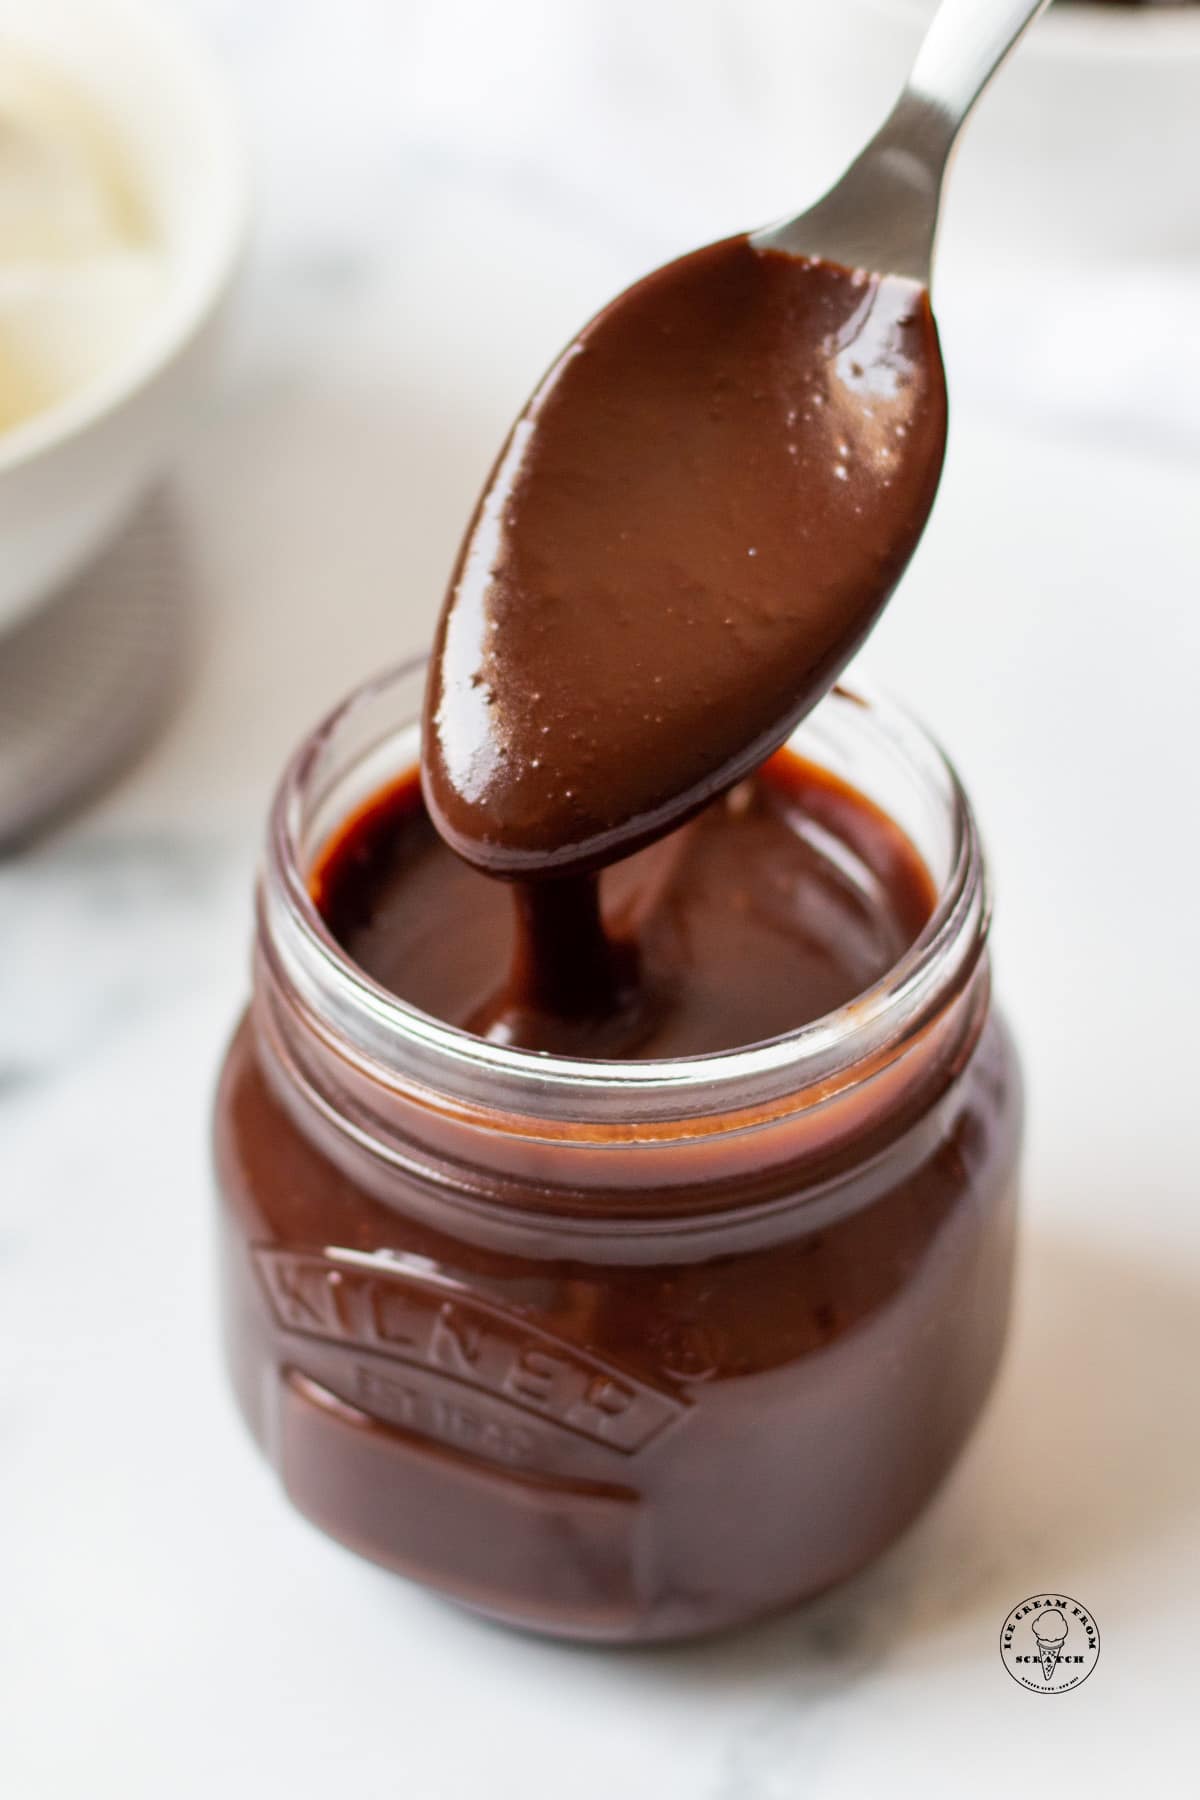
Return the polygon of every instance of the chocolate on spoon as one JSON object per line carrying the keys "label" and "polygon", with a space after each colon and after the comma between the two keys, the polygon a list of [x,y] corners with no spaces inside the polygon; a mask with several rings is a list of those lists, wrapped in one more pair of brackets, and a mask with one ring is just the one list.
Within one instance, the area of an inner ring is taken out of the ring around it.
{"label": "chocolate on spoon", "polygon": [[737,238],[683,258],[629,290],[585,329],[548,376],[515,427],[468,530],[435,646],[424,748],[427,800],[441,834],[471,863],[505,876],[584,870],[614,859],[676,825],[763,760],[825,691],[871,627],[913,552],[934,498],[945,446],[946,390],[927,293],[908,279],[856,274]]}

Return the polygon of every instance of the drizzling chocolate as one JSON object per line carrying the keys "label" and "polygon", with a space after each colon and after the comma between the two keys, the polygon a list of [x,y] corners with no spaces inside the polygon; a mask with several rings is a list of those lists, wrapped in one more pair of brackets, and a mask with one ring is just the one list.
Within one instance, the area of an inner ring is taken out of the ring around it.
{"label": "drizzling chocolate", "polygon": [[[355,963],[386,988],[431,1015],[497,1040],[564,1055],[672,1058],[726,1050],[791,1031],[855,999],[890,969],[918,935],[934,908],[934,888],[919,855],[896,824],[833,776],[785,751],[675,834],[606,872],[601,883],[604,919],[577,893],[564,911],[583,920],[584,941],[561,940],[535,920],[536,967],[528,968],[530,920],[513,912],[505,886],[482,876],[451,853],[432,829],[413,774],[375,796],[327,845],[312,878],[313,896],[331,932]],[[608,981],[607,958],[617,958],[615,1009],[589,984]],[[521,884],[535,899],[572,883]]]}

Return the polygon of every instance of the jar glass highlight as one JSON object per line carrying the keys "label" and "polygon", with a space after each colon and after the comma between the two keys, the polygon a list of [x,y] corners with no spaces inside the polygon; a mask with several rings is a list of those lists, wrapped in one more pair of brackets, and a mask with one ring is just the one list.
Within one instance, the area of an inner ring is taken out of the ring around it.
{"label": "jar glass highlight", "polygon": [[765,1045],[673,1062],[581,1062],[490,1045],[418,1012],[372,983],[331,939],[308,894],[308,875],[327,839],[366,799],[416,763],[423,664],[369,682],[300,746],[276,797],[260,886],[252,1002],[226,1057],[215,1114],[225,1340],[237,1401],[298,1509],[352,1548],[493,1617],[546,1632],[613,1642],[682,1638],[737,1623],[815,1593],[862,1567],[907,1526],[952,1464],[983,1404],[1001,1353],[1009,1307],[1021,1107],[1014,1052],[990,997],[987,884],[972,811],[951,768],[923,732],[893,705],[838,688],[795,733],[793,748],[859,790],[904,829],[934,877],[938,904],[922,934],[884,979],[843,1009]]}

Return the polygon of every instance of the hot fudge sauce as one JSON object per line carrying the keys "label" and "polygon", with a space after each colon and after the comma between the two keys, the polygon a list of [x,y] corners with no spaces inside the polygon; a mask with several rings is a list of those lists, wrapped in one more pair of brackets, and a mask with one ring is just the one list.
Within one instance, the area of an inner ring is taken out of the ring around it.
{"label": "hot fudge sauce", "polygon": [[[594,952],[621,960],[643,1002],[616,1025],[594,1022],[590,992],[572,1007],[571,983],[590,979],[586,955],[545,977],[521,968],[514,984],[514,932],[519,942],[525,926],[513,916],[507,889],[461,862],[439,839],[424,808],[414,771],[347,822],[325,850],[313,878],[313,896],[333,935],[353,962],[386,989],[438,1019],[507,1042],[579,1055],[593,1036],[623,1038],[622,1054],[665,1059],[702,1055],[774,1038],[848,1004],[884,977],[914,941],[934,907],[931,878],[910,843],[891,820],[834,777],[784,751],[672,835],[606,872],[602,890],[605,925]],[[547,980],[546,1002],[538,1008],[538,979]]]}
{"label": "hot fudge sauce", "polygon": [[597,317],[559,359],[512,430],[465,537],[435,642],[426,704],[423,772],[429,811],[442,837],[469,860],[492,873],[536,876],[598,866],[663,833],[763,761],[826,690],[868,632],[912,554],[934,499],[946,442],[946,387],[927,293],[912,283],[756,248],[742,236],[682,258],[636,285]]}
{"label": "hot fudge sauce", "polygon": [[593,871],[671,830],[759,765],[818,699],[870,629],[912,553],[933,502],[945,449],[945,382],[927,293],[915,284],[764,249],[740,236],[680,259],[624,293],[582,332],[542,382],[503,449],[464,541],[436,637],[426,701],[422,769],[429,814],[446,842],[487,873],[521,877],[506,1004],[471,1023],[506,1042],[595,1056],[653,1054],[661,997],[634,955],[605,936]]}
{"label": "hot fudge sauce", "polygon": [[297,1506],[336,1538],[495,1617],[565,1635],[620,1642],[687,1636],[755,1616],[841,1579],[895,1538],[951,1466],[992,1382],[1007,1322],[1020,1099],[1012,1050],[991,1006],[986,882],[970,807],[935,748],[899,716],[839,690],[791,737],[870,627],[917,544],[942,466],[946,397],[927,295],[910,285],[757,249],[738,238],[659,271],[599,316],[553,369],[514,430],[477,511],[450,588],[427,686],[419,788],[412,671],[369,685],[301,747],[276,800],[262,886],[253,1004],[226,1060],[216,1115],[226,1337],[240,1407]]}

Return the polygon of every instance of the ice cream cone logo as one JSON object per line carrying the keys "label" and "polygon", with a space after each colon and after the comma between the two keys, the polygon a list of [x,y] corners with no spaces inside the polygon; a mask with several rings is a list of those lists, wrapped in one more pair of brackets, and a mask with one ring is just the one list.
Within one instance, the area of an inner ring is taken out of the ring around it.
{"label": "ice cream cone logo", "polygon": [[1050,1608],[1036,1616],[1033,1622],[1033,1631],[1044,1678],[1047,1683],[1052,1681],[1068,1632],[1067,1622],[1059,1609]]}
{"label": "ice cream cone logo", "polygon": [[1064,1593],[1052,1592],[1031,1595],[1010,1611],[1001,1630],[1000,1651],[1006,1670],[1013,1680],[1028,1690],[1044,1696],[1068,1693],[1088,1679],[1096,1664],[1100,1645],[1099,1629],[1090,1610]]}

